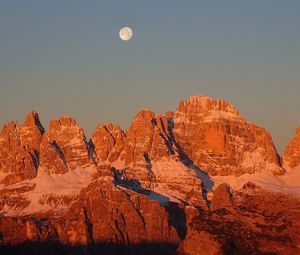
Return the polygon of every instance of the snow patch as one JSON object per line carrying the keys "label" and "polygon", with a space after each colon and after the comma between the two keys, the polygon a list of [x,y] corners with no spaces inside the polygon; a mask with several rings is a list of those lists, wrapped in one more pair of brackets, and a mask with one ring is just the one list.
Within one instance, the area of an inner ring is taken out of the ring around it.
{"label": "snow patch", "polygon": [[270,171],[266,171],[258,173],[250,174],[245,174],[239,177],[233,176],[211,176],[211,178],[214,183],[214,188],[223,183],[227,183],[234,189],[239,189],[243,187],[243,185],[250,181],[265,189],[277,192],[294,194],[300,196],[300,167],[288,171],[284,176],[274,176]]}
{"label": "snow patch", "polygon": [[[35,185],[34,189],[30,191],[22,193],[23,197],[30,201],[30,204],[23,210],[19,212],[12,208],[5,208],[1,211],[8,215],[19,214],[27,214],[52,210],[55,211],[61,211],[69,207],[69,204],[65,201],[71,201],[76,198],[79,194],[82,188],[86,187],[92,181],[94,173],[96,175],[96,167],[90,167],[88,168],[79,168],[75,170],[70,170],[64,174],[52,174],[50,175],[46,174],[44,169],[40,167],[36,178],[31,180],[27,180],[10,186],[11,190],[13,188],[28,186],[31,185]],[[56,202],[47,203],[47,198],[51,199]]]}

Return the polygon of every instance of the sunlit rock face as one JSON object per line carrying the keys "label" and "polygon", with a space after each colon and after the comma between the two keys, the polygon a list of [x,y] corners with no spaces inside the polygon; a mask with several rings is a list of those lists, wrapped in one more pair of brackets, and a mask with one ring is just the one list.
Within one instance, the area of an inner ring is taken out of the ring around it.
{"label": "sunlit rock face", "polygon": [[[254,184],[248,183],[240,190],[232,194],[225,204],[218,199],[217,206],[215,204],[210,212],[203,212],[193,218],[189,223],[186,237],[181,243],[177,251],[177,255],[228,254],[299,254],[300,250],[299,245],[300,237],[300,233],[298,229],[300,224],[299,204],[299,197],[292,196],[285,194],[275,193],[264,190]],[[221,185],[215,195],[219,196],[223,193],[222,198],[227,192],[227,185]],[[231,207],[233,199],[235,204],[234,211]]]}
{"label": "sunlit rock face", "polygon": [[90,183],[97,170],[101,171],[101,164],[97,167],[91,157],[89,148],[82,128],[78,126],[75,120],[69,117],[64,116],[58,120],[54,120],[50,122],[49,131],[45,132],[39,120],[37,113],[31,111],[26,118],[23,125],[15,123],[10,123],[4,127],[1,137],[1,142],[7,145],[1,147],[3,155],[11,157],[2,161],[4,166],[1,170],[2,183],[8,187],[0,187],[0,206],[2,213],[6,214],[23,215],[45,211],[61,211],[65,210],[77,199],[81,189]]}
{"label": "sunlit rock face", "polygon": [[0,182],[5,185],[9,185],[29,179],[33,179],[36,175],[39,162],[39,146],[44,130],[39,120],[38,114],[34,112],[30,112],[26,117],[22,125],[16,122],[12,122],[5,124],[1,132],[0,137]]}
{"label": "sunlit rock face", "polygon": [[[113,184],[109,178],[103,178],[94,182],[82,191],[79,201],[70,208],[69,219],[65,229],[59,234],[68,241],[77,244],[81,239],[72,234],[71,240],[69,235],[65,233],[70,233],[69,229],[72,229],[76,234],[82,232],[86,237],[82,240],[86,240],[92,239],[96,242],[107,242],[108,240],[115,243],[129,244],[133,244],[141,242],[145,240],[149,242],[156,241],[166,241],[176,243],[180,242],[176,230],[169,222],[168,219],[168,214],[164,208],[160,206],[159,202],[150,199],[146,196],[125,189],[121,189],[117,186]],[[86,222],[90,222],[92,228],[89,233]],[[82,231],[78,231],[78,221],[82,221],[81,227]]]}
{"label": "sunlit rock face", "polygon": [[[65,213],[57,215],[47,214],[33,215],[29,217],[10,217],[0,216],[1,241],[7,244],[20,244],[26,241],[45,242],[57,242],[67,247],[69,245],[88,245],[97,247],[98,244],[111,244],[127,246],[130,252],[130,246],[148,243],[167,243],[176,247],[180,241],[176,227],[169,222],[169,214],[157,201],[149,199],[146,195],[136,193],[122,188],[116,185],[111,177],[102,177],[95,180],[83,189],[77,201]],[[167,250],[161,249],[162,255]]]}
{"label": "sunlit rock face", "polygon": [[162,192],[168,199],[185,202],[189,204],[205,206],[205,202],[202,195],[202,183],[195,169],[184,164],[179,154],[172,132],[173,118],[173,113],[169,112],[163,115],[158,115],[148,110],[141,110],[134,118],[128,132],[124,132],[117,126],[111,124],[107,125],[99,125],[91,140],[92,145],[97,158],[110,164],[116,168],[122,176],[123,179],[130,180],[136,180],[136,184],[149,190]]}
{"label": "sunlit rock face", "polygon": [[264,170],[269,171],[277,175],[283,174],[284,170],[280,166],[280,161],[269,133],[264,129],[246,121],[239,113],[235,107],[224,100],[214,100],[205,96],[194,96],[180,102],[174,116],[174,134],[183,152],[202,169],[212,175],[234,175],[238,176],[247,173],[251,173],[259,172]]}
{"label": "sunlit rock face", "polygon": [[135,178],[141,180],[145,186],[151,188],[156,180],[156,176],[153,167],[153,162],[158,161],[170,156],[175,153],[170,140],[168,125],[168,121],[166,117],[157,115],[155,113],[148,110],[141,110],[134,118],[128,131],[127,138],[125,165],[131,166],[125,174],[130,178]]}
{"label": "sunlit rock face", "polygon": [[300,165],[300,128],[299,126],[296,130],[296,134],[287,146],[284,152],[283,161],[284,161],[284,165],[291,168],[294,168]]}
{"label": "sunlit rock face", "polygon": [[168,119],[165,115],[156,115],[155,113],[148,110],[142,110],[137,114],[133,120],[128,132],[129,142],[129,154],[126,159],[130,162],[137,163],[140,161],[144,161],[146,156],[151,160],[153,160],[165,157],[169,157],[175,154],[173,146],[173,142],[171,137],[169,124]]}
{"label": "sunlit rock face", "polygon": [[111,123],[107,125],[103,124],[99,124],[95,132],[92,136],[90,143],[90,145],[93,149],[96,155],[97,161],[102,161],[113,162],[119,159],[121,160],[125,160],[125,156],[124,152],[127,141],[126,135],[124,131],[118,126]]}
{"label": "sunlit rock face", "polygon": [[75,119],[67,116],[64,116],[57,120],[52,120],[50,123],[48,132],[44,136],[41,145],[40,162],[40,166],[48,173],[62,174],[70,170],[74,170],[78,168],[88,168],[92,164],[91,160],[88,145],[84,133],[83,129],[76,123]]}
{"label": "sunlit rock face", "polygon": [[[241,116],[235,107],[223,100],[216,100],[203,96],[196,96],[181,101],[175,113],[157,114],[149,110],[142,110],[137,113],[127,131],[112,123],[99,125],[88,142],[83,130],[72,117],[65,116],[51,121],[48,130],[44,131],[37,113],[30,111],[22,125],[12,121],[5,125],[0,135],[0,250],[7,245],[17,244],[14,248],[27,246],[28,253],[59,254],[63,251],[67,254],[119,254],[161,254],[174,254],[178,246],[177,254],[256,254],[268,254],[274,251],[279,254],[298,254],[300,238],[299,213],[299,194],[298,171],[289,171],[299,166],[299,129],[283,155],[284,171],[269,134],[266,130],[248,122]],[[44,243],[48,245],[44,253],[39,250]],[[19,254],[13,250],[10,254]],[[233,188],[223,182],[230,183]]]}
{"label": "sunlit rock face", "polygon": [[107,125],[102,124],[98,126],[96,131],[92,137],[91,142],[94,147],[94,150],[98,158],[103,161],[113,162],[117,160],[124,161],[125,166],[130,164],[130,163],[138,165],[140,163],[145,161],[145,157],[151,160],[165,157],[169,157],[175,154],[169,126],[168,118],[164,115],[156,115],[155,113],[148,110],[142,110],[135,116],[129,129],[126,133],[117,126],[110,123]]}
{"label": "sunlit rock face", "polygon": [[210,205],[210,209],[211,211],[215,211],[221,209],[225,209],[229,211],[233,211],[234,212],[235,203],[233,197],[232,191],[229,185],[224,183],[220,185],[215,189],[213,198]]}

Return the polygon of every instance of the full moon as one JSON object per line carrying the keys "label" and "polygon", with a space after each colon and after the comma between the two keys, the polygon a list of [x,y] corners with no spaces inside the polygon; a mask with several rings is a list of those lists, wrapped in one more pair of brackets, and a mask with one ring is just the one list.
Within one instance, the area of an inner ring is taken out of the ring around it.
{"label": "full moon", "polygon": [[119,34],[121,40],[126,41],[130,40],[132,37],[133,36],[133,32],[131,28],[129,27],[124,27],[120,29]]}

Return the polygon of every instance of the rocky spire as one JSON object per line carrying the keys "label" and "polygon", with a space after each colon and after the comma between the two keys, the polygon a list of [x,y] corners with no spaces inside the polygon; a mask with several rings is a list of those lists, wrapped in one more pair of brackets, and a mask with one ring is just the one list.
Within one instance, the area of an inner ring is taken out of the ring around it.
{"label": "rocky spire", "polygon": [[293,138],[287,146],[284,152],[283,161],[284,161],[284,165],[291,168],[294,168],[300,165],[300,128],[299,126],[296,130],[295,136]]}

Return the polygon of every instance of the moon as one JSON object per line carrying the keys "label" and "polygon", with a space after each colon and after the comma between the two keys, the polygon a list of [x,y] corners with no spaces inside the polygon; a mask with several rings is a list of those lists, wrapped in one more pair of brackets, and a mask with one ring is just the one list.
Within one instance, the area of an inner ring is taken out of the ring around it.
{"label": "moon", "polygon": [[129,27],[124,27],[120,29],[119,34],[120,39],[124,41],[127,41],[131,39],[133,35],[133,30]]}

